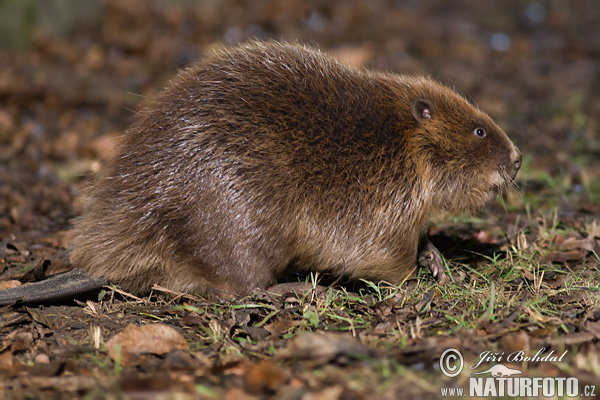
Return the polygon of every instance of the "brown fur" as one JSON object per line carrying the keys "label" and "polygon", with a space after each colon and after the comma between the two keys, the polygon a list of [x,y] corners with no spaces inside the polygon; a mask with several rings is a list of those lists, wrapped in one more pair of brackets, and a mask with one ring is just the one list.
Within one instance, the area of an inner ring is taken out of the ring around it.
{"label": "brown fur", "polygon": [[[171,289],[203,294],[244,293],[273,284],[276,277],[288,268],[333,272],[355,278],[365,278],[400,283],[415,267],[419,243],[432,217],[480,210],[513,180],[520,164],[520,153],[492,120],[453,91],[427,78],[365,71],[347,67],[313,49],[297,45],[274,43],[250,43],[206,58],[182,71],[163,92],[148,101],[127,133],[118,157],[108,166],[82,216],[75,221],[71,263],[95,276],[102,276],[132,292],[145,292],[156,282]],[[482,126],[488,134],[482,140],[472,132]]]}

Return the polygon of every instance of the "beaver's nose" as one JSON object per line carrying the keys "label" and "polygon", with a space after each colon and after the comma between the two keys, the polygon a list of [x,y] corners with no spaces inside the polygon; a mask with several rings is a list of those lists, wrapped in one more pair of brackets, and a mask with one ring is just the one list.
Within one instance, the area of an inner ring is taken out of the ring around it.
{"label": "beaver's nose", "polygon": [[510,169],[510,175],[512,179],[514,179],[522,164],[522,157],[520,152],[515,146],[513,149],[512,165]]}

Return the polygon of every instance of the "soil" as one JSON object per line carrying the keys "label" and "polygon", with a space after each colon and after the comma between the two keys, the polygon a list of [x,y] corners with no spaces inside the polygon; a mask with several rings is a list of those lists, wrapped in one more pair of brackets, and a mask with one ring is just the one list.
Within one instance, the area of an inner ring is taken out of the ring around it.
{"label": "soil", "polygon": [[597,349],[600,332],[599,275],[600,203],[600,99],[600,9],[595,2],[469,1],[380,1],[354,0],[339,2],[270,0],[213,2],[118,0],[89,2],[93,14],[68,5],[74,2],[55,0],[52,7],[33,1],[0,3],[0,12],[18,22],[1,27],[0,74],[0,288],[42,279],[68,269],[69,220],[80,212],[81,198],[104,162],[108,160],[141,99],[161,89],[176,70],[218,47],[253,38],[307,42],[331,52],[345,62],[369,68],[430,75],[471,99],[506,131],[524,154],[524,166],[518,178],[519,199],[506,198],[481,215],[437,222],[431,229],[432,239],[448,260],[454,283],[442,288],[425,273],[396,288],[364,282],[326,287],[324,281],[284,285],[278,294],[261,293],[229,303],[215,303],[156,288],[151,296],[139,299],[112,286],[90,300],[66,304],[0,309],[0,397],[11,398],[281,398],[288,399],[438,398],[443,387],[467,387],[468,372],[451,379],[440,372],[439,357],[446,348],[459,349],[472,366],[489,350],[482,372],[513,353],[544,348],[558,356],[568,352],[560,362],[514,360],[511,366],[530,376],[578,378],[581,389],[600,384]]}

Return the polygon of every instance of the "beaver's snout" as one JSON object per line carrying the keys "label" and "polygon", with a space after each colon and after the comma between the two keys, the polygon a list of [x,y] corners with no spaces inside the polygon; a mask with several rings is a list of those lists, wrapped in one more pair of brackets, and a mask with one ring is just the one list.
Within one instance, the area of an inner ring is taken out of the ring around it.
{"label": "beaver's snout", "polygon": [[515,178],[518,172],[521,167],[522,161],[522,157],[520,151],[513,145],[511,160],[508,172],[511,179]]}

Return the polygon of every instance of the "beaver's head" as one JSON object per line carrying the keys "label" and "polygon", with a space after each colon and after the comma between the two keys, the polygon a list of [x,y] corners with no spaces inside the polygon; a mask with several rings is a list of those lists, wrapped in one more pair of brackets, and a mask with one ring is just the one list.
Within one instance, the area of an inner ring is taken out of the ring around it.
{"label": "beaver's head", "polygon": [[414,85],[414,96],[409,100],[412,114],[417,123],[416,133],[408,139],[425,176],[429,179],[428,189],[433,203],[437,204],[440,211],[456,213],[478,211],[505,189],[514,186],[514,179],[521,165],[521,154],[505,133],[492,120],[488,115],[473,106],[465,99],[453,91],[429,79],[423,78]]}

